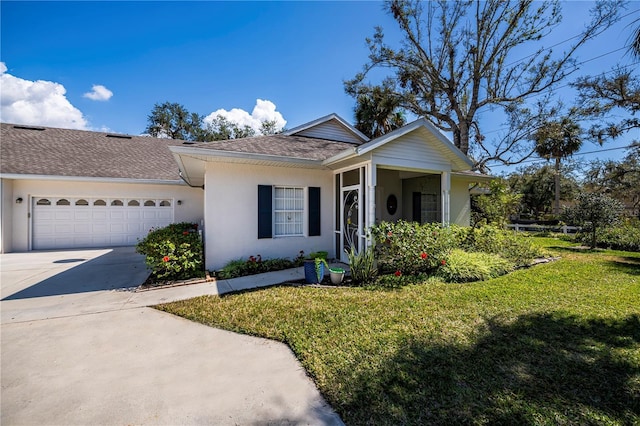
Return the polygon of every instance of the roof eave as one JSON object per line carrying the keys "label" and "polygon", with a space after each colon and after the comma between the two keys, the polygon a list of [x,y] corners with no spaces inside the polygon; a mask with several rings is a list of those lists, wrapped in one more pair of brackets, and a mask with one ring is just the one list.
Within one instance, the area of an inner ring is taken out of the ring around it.
{"label": "roof eave", "polygon": [[76,176],[54,175],[26,174],[12,173],[0,173],[0,179],[25,180],[45,180],[68,181],[72,181],[118,183],[149,184],[172,185],[186,185],[183,181],[178,179],[174,180],[154,179],[128,178],[106,177]]}

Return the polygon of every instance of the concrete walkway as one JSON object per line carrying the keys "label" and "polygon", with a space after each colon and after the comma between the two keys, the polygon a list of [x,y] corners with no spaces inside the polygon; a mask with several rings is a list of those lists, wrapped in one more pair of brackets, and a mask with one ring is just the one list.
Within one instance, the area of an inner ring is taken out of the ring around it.
{"label": "concrete walkway", "polygon": [[96,424],[302,424],[325,425],[342,424],[339,418],[325,402],[287,346],[276,342],[235,334],[198,324],[147,307],[155,304],[186,299],[205,294],[213,295],[275,284],[304,277],[302,268],[223,281],[139,292],[130,290],[145,280],[147,274],[143,259],[130,248],[52,252],[11,253],[1,255],[1,366],[2,370],[1,421],[2,425],[25,424]]}

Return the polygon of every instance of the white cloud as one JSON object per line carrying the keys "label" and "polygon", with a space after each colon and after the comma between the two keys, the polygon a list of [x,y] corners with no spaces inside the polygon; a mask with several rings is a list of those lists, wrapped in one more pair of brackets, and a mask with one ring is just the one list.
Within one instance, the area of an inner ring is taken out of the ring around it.
{"label": "white cloud", "polygon": [[266,100],[257,99],[256,104],[251,114],[239,108],[234,108],[229,111],[222,109],[217,110],[206,116],[204,120],[207,124],[212,122],[218,115],[222,116],[228,120],[242,126],[246,125],[255,130],[258,135],[262,121],[275,121],[277,131],[281,130],[286,125],[286,121],[280,112],[276,111],[276,105],[270,101]]}
{"label": "white cloud", "polygon": [[107,101],[113,96],[113,92],[108,89],[102,85],[92,85],[92,91],[87,93],[83,94],[83,97],[88,98],[95,101]]}
{"label": "white cloud", "polygon": [[0,62],[0,121],[9,123],[46,126],[76,129],[88,129],[88,124],[81,111],[74,107],[66,97],[66,90],[64,86],[58,83],[40,80],[36,81],[25,80],[7,73],[7,68],[5,62]]}

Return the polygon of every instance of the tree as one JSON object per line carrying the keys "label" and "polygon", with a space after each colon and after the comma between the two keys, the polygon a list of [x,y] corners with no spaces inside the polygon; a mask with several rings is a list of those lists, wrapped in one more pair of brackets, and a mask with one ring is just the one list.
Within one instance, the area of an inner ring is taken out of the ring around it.
{"label": "tree", "polygon": [[640,217],[640,144],[635,144],[629,150],[628,154],[620,161],[609,160],[605,161],[593,161],[585,174],[585,188],[591,192],[604,193],[616,199],[624,204],[627,211],[631,214]]}
{"label": "tree", "polygon": [[482,195],[476,197],[474,203],[475,210],[474,219],[474,224],[478,224],[484,222],[504,227],[508,221],[510,216],[515,215],[518,211],[522,195],[511,191],[506,182],[502,179],[493,179],[489,185],[489,193]]}
{"label": "tree", "polygon": [[[602,145],[606,139],[614,139],[634,129],[640,129],[640,120],[634,115],[640,111],[640,80],[632,72],[621,67],[617,67],[612,70],[613,74],[609,76],[603,74],[599,76],[588,76],[577,79],[572,85],[578,89],[579,95],[579,112],[586,117],[595,119],[599,122],[592,126],[588,132],[591,138]],[[631,114],[613,122],[602,124],[604,117],[610,118],[614,109],[625,111]]]}
{"label": "tree", "polygon": [[229,120],[221,115],[217,115],[211,122],[207,123],[205,134],[205,142],[224,140],[245,138],[248,137],[255,136],[256,133],[254,129],[247,125],[242,126]]}
{"label": "tree", "polygon": [[[477,116],[480,111],[495,108],[518,108],[526,100],[554,87],[577,69],[574,57],[578,48],[618,19],[619,1],[598,2],[592,11],[592,21],[566,51],[556,56],[541,41],[562,21],[558,1],[538,2],[527,0],[508,2],[499,0],[475,1],[446,1],[392,0],[385,4],[386,11],[392,15],[402,31],[403,39],[399,48],[386,45],[382,28],[378,27],[372,39],[367,39],[370,55],[363,71],[345,83],[345,91],[357,99],[362,94],[371,94],[377,86],[365,81],[371,70],[387,67],[394,73],[385,79],[383,86],[390,87],[401,101],[399,106],[416,115],[427,118],[443,131],[452,132],[454,144],[465,154],[469,154],[473,140],[480,158],[475,159],[481,166],[490,158],[508,163],[501,153],[514,151],[499,145],[491,147],[481,133]],[[520,60],[516,60],[522,49],[533,45],[538,46],[534,53]]]}
{"label": "tree", "polygon": [[177,103],[165,102],[161,104],[156,103],[151,113],[147,118],[148,123],[144,132],[154,137],[187,140],[192,141],[197,140],[201,140],[202,134],[202,127],[203,117],[196,113],[191,113],[183,106]]}
{"label": "tree", "polygon": [[165,102],[161,104],[155,104],[151,113],[147,118],[148,122],[145,132],[154,137],[178,139],[182,140],[206,142],[252,137],[258,133],[262,135],[269,135],[279,133],[276,120],[262,120],[259,132],[248,125],[241,125],[230,120],[219,114],[210,121],[205,121],[204,117],[196,113],[191,113],[183,106],[177,103]]}
{"label": "tree", "polygon": [[371,92],[358,94],[356,101],[355,114],[355,128],[359,130],[370,138],[376,138],[403,126],[406,122],[404,113],[400,108],[400,99],[394,96],[390,88],[380,87],[373,87]]}
{"label": "tree", "polygon": [[[531,166],[521,168],[516,172],[509,175],[508,179],[508,183],[511,189],[517,193],[522,194],[520,212],[532,219],[537,220],[543,219],[545,215],[551,214],[554,198],[555,177],[557,176],[553,167],[549,165],[537,166],[539,165],[529,165]],[[577,181],[573,174],[573,167],[563,164],[560,175],[561,180],[560,185],[561,191],[560,196],[561,200],[565,200],[574,199],[579,191],[579,186]]]}
{"label": "tree", "polygon": [[545,123],[542,127],[537,130],[533,136],[536,143],[535,149],[537,154],[543,158],[555,160],[555,176],[554,185],[555,191],[553,214],[560,215],[560,167],[562,159],[569,157],[579,150],[582,144],[581,135],[582,131],[579,125],[567,117],[559,121]]}
{"label": "tree", "polygon": [[577,198],[577,205],[566,209],[563,214],[565,220],[570,223],[583,227],[583,229],[591,234],[591,239],[590,248],[596,248],[598,230],[609,225],[613,225],[617,223],[623,211],[623,205],[618,201],[605,194],[591,193],[580,193]]}

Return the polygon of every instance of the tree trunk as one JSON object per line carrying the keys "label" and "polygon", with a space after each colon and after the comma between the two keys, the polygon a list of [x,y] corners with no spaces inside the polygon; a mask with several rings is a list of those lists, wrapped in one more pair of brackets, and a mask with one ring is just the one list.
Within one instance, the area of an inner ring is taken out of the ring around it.
{"label": "tree trunk", "polygon": [[459,132],[454,133],[455,136],[459,136],[457,142],[454,136],[454,141],[456,146],[466,155],[468,155],[469,147],[469,125],[462,119],[459,124]]}
{"label": "tree trunk", "polygon": [[560,212],[560,158],[556,156],[555,167],[555,174],[554,178],[555,184],[555,188],[554,205],[553,212],[555,216],[559,216]]}
{"label": "tree trunk", "polygon": [[591,238],[591,249],[595,249],[597,244],[596,232],[597,228],[592,224],[593,228]]}

